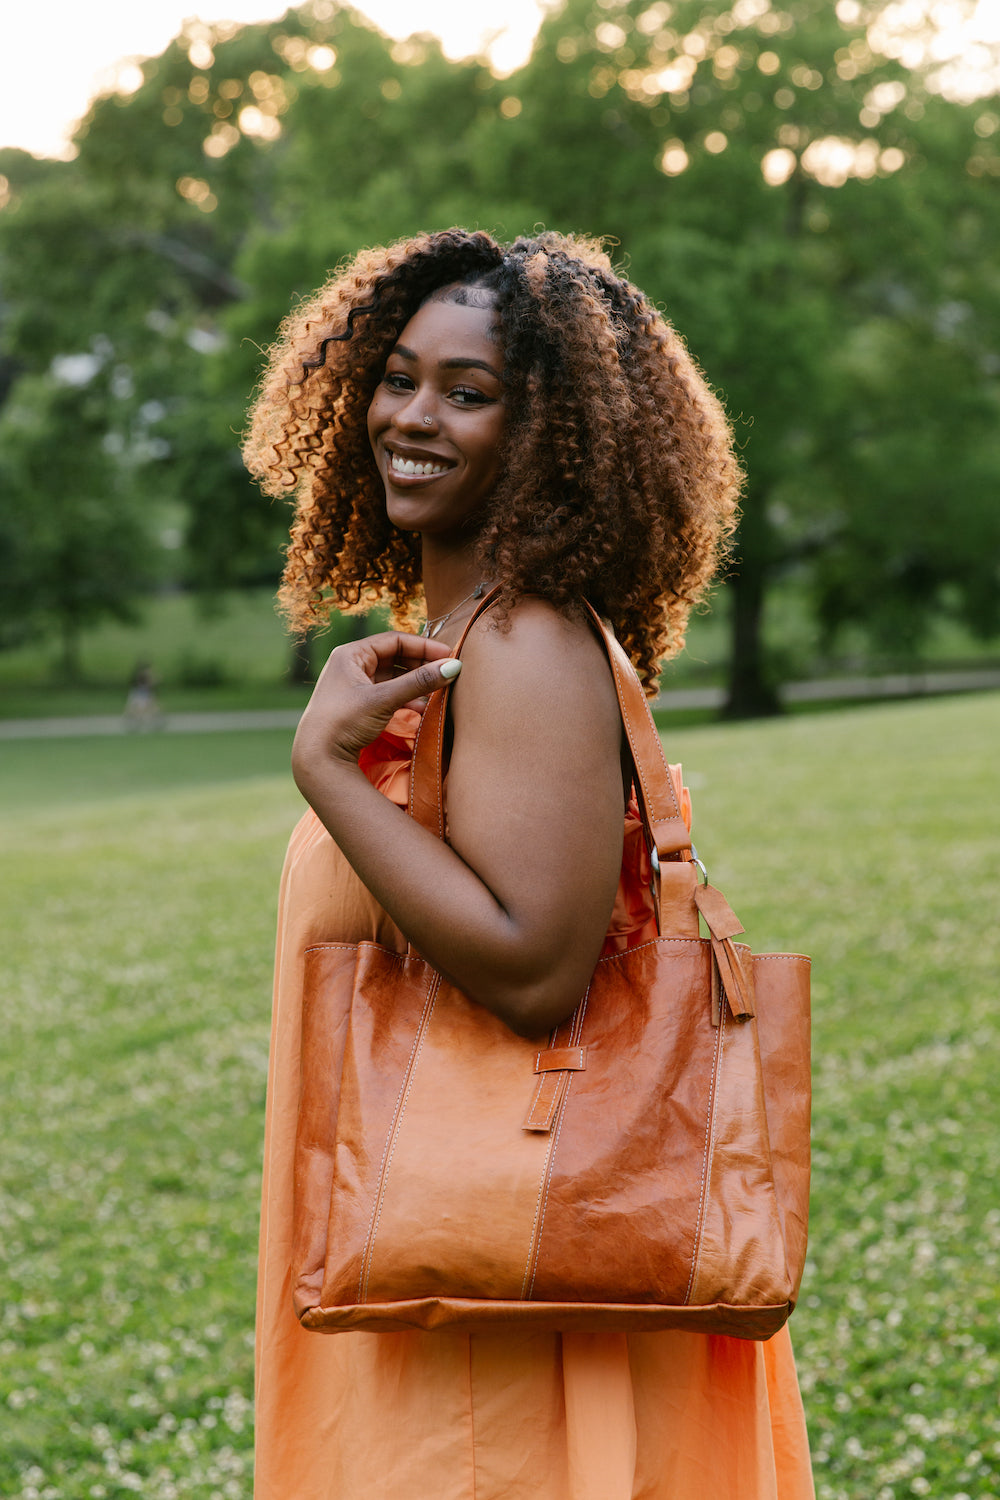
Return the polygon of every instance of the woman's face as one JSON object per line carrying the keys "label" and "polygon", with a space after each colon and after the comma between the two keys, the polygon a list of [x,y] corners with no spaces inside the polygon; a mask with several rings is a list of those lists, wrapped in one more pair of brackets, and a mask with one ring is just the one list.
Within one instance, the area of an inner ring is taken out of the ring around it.
{"label": "woman's face", "polygon": [[469,522],[481,509],[497,479],[499,447],[506,419],[501,397],[501,352],[497,339],[498,319],[492,307],[464,305],[445,300],[428,300],[402,330],[368,411],[368,429],[375,460],[384,485],[388,517],[398,528],[443,538],[456,534],[469,540]]}

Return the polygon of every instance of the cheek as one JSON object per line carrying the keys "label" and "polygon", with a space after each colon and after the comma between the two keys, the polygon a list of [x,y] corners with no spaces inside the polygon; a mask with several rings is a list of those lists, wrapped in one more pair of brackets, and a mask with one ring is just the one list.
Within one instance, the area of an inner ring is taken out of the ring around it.
{"label": "cheek", "polygon": [[492,470],[494,475],[499,471],[501,452],[505,430],[505,424],[502,420],[495,424],[490,433],[488,441],[484,446],[484,463]]}

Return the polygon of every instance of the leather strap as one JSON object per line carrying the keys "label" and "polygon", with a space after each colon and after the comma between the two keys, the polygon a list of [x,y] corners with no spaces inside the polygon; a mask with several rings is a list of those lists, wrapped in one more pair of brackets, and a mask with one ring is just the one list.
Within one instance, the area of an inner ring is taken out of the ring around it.
{"label": "leather strap", "polygon": [[[659,736],[642,687],[632,663],[614,635],[589,604],[584,605],[608,656],[635,773],[635,788],[647,841],[662,859],[690,849],[691,840],[680,809]],[[444,810],[442,786],[443,745],[450,686],[431,695],[415,740],[411,777],[409,811],[416,821],[440,838],[444,838]],[[496,602],[496,588],[483,598],[469,619],[453,654],[459,656],[472,625]]]}
{"label": "leather strap", "polygon": [[585,600],[585,607],[605,648],[615,681],[620,710],[628,741],[635,771],[635,786],[643,822],[650,844],[662,858],[690,848],[691,838],[680,809],[658,731],[652,717],[644,690],[630,659],[610,629]]}
{"label": "leather strap", "polygon": [[[445,834],[443,791],[443,743],[451,685],[430,695],[415,737],[410,782],[409,815],[443,841]],[[473,624],[496,602],[498,591],[495,587],[479,602],[469,618],[452,655],[458,658]]]}

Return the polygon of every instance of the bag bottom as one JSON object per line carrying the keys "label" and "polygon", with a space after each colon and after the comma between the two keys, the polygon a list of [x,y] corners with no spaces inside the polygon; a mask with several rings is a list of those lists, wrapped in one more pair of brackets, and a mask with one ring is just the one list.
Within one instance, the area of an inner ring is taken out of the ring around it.
{"label": "bag bottom", "polygon": [[300,1320],[304,1329],[325,1333],[358,1331],[383,1332],[454,1330],[469,1333],[500,1332],[507,1328],[540,1332],[649,1332],[673,1330],[722,1335],[757,1341],[768,1339],[786,1323],[794,1304],[787,1302],[777,1305],[748,1308],[720,1304],[692,1307],[637,1304],[561,1303],[431,1297],[425,1298],[305,1309]]}

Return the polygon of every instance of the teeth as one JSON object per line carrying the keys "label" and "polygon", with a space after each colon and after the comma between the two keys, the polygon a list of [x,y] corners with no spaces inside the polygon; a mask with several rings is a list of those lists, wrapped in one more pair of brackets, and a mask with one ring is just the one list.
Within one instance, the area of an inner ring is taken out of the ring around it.
{"label": "teeth", "polygon": [[391,453],[391,467],[394,472],[407,475],[424,475],[439,474],[445,472],[447,465],[430,462],[416,462],[410,459],[404,459],[396,453]]}

